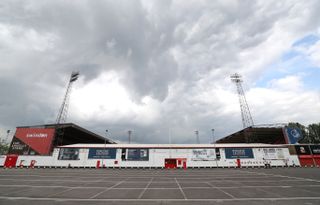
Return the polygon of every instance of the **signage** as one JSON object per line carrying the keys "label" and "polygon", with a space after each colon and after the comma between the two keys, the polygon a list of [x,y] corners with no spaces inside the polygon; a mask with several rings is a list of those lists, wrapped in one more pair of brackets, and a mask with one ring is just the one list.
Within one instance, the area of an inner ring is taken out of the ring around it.
{"label": "signage", "polygon": [[58,160],[79,160],[79,149],[77,148],[61,148],[59,153]]}
{"label": "signage", "polygon": [[18,138],[14,137],[13,137],[9,150],[8,154],[9,153],[10,154],[27,155],[29,154],[30,147],[20,140]]}
{"label": "signage", "polygon": [[230,159],[247,158],[254,158],[253,152],[251,148],[225,148],[226,159]]}
{"label": "signage", "polygon": [[192,150],[191,151],[191,155],[192,153],[191,160],[194,161],[212,161],[216,159],[215,152],[215,150],[213,149],[194,149]]}
{"label": "signage", "polygon": [[313,155],[320,155],[320,145],[310,145],[310,148]]}
{"label": "signage", "polygon": [[264,159],[282,159],[284,158],[284,154],[282,149],[276,148],[278,149],[274,148],[264,148],[263,151],[264,155]]}
{"label": "signage", "polygon": [[131,161],[148,161],[149,159],[149,149],[135,149],[131,148],[126,150],[126,160]]}
{"label": "signage", "polygon": [[46,155],[50,154],[51,150],[51,147],[54,135],[54,129],[52,128],[17,128],[16,132],[9,149],[9,153],[12,154],[20,154],[24,155],[33,154],[42,155]]}
{"label": "signage", "polygon": [[303,136],[301,130],[298,128],[294,128],[286,127],[285,130],[289,145],[290,144],[299,144],[299,142],[297,142],[303,138]]}
{"label": "signage", "polygon": [[90,148],[89,150],[88,159],[116,159],[116,155],[117,149],[115,148]]}
{"label": "signage", "polygon": [[298,145],[296,146],[295,147],[295,148],[297,152],[298,155],[310,155],[311,153],[311,152],[308,145]]}

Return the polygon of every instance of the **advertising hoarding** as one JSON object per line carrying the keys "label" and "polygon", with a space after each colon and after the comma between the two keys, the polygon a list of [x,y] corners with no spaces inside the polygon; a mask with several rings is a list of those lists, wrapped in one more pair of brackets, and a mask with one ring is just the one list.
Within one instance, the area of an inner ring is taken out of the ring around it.
{"label": "advertising hoarding", "polygon": [[61,148],[59,153],[58,160],[79,160],[79,149],[77,148]]}
{"label": "advertising hoarding", "polygon": [[284,154],[282,149],[276,148],[278,149],[274,148],[264,148],[263,151],[264,155],[264,159],[284,159]]}
{"label": "advertising hoarding", "polygon": [[148,161],[149,159],[149,149],[143,149],[139,148],[135,149],[136,148],[129,148],[131,149],[126,149],[126,160],[131,161]]}
{"label": "advertising hoarding", "polygon": [[225,148],[225,152],[227,160],[228,159],[236,159],[240,158],[238,159],[245,158],[254,158],[253,151],[251,148]]}
{"label": "advertising hoarding", "polygon": [[310,155],[311,153],[311,152],[308,145],[299,145],[295,146],[296,151],[298,155]]}
{"label": "advertising hoarding", "polygon": [[15,135],[10,146],[9,151],[10,154],[27,155],[46,155],[50,154],[51,150],[52,142],[54,137],[54,133],[55,129],[51,128],[17,128]]}
{"label": "advertising hoarding", "polygon": [[287,127],[286,126],[285,131],[287,138],[289,144],[300,144],[297,142],[303,138],[303,136],[301,130],[298,128],[293,128]]}
{"label": "advertising hoarding", "polygon": [[194,161],[214,161],[216,158],[215,149],[194,149],[192,150],[191,151],[191,160]]}
{"label": "advertising hoarding", "polygon": [[88,159],[116,159],[117,148],[90,148],[89,150]]}
{"label": "advertising hoarding", "polygon": [[310,148],[313,155],[320,155],[320,145],[310,145]]}

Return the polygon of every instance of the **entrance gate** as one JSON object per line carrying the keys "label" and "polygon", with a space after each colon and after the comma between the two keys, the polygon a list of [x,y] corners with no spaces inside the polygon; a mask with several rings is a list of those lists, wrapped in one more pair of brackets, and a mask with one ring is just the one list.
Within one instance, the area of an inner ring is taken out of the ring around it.
{"label": "entrance gate", "polygon": [[187,166],[186,161],[187,161],[186,158],[168,158],[166,159],[165,160],[165,167],[166,169],[170,169],[181,168],[186,169]]}
{"label": "entrance gate", "polygon": [[165,159],[165,168],[168,169],[173,169],[177,168],[177,160],[175,159]]}

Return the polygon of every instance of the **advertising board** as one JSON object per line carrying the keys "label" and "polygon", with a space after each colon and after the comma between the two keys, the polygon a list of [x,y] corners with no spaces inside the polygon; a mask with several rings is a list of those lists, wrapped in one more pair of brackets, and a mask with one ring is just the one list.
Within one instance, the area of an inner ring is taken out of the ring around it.
{"label": "advertising board", "polygon": [[77,148],[61,148],[59,153],[58,160],[79,160],[79,149]]}
{"label": "advertising board", "polygon": [[131,161],[148,161],[149,159],[149,149],[133,148],[128,148],[130,149],[126,149],[126,160]]}
{"label": "advertising board", "polygon": [[232,159],[249,158],[254,158],[253,151],[251,148],[225,148],[226,159]]}
{"label": "advertising board", "polygon": [[194,161],[214,161],[216,158],[215,149],[194,149],[192,150],[191,151],[191,160]]}
{"label": "advertising board", "polygon": [[284,154],[282,149],[276,148],[265,148],[263,149],[264,159],[284,159]]}
{"label": "advertising board", "polygon": [[27,155],[46,155],[50,154],[51,150],[52,140],[53,142],[54,132],[55,130],[52,128],[17,128],[16,132],[13,138],[12,142],[10,146],[9,151],[10,154]]}
{"label": "advertising board", "polygon": [[117,148],[90,148],[89,150],[88,159],[116,159]]}
{"label": "advertising board", "polygon": [[320,145],[310,145],[310,148],[313,155],[320,155]]}
{"label": "advertising board", "polygon": [[287,138],[289,144],[299,144],[298,141],[303,138],[303,136],[301,130],[298,128],[294,128],[286,127],[285,130]]}
{"label": "advertising board", "polygon": [[298,155],[310,155],[311,153],[311,152],[308,145],[299,145],[295,146],[296,151]]}

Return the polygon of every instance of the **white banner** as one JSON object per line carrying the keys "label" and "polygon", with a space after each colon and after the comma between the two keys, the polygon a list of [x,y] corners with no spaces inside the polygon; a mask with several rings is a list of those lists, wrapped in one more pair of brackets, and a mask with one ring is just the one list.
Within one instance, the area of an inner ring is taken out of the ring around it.
{"label": "white banner", "polygon": [[265,148],[263,149],[264,155],[264,159],[282,159],[284,158],[284,154],[282,149],[269,148]]}
{"label": "white banner", "polygon": [[215,151],[214,149],[194,149],[192,150],[191,151],[191,160],[194,161],[212,161],[216,160],[216,156]]}

